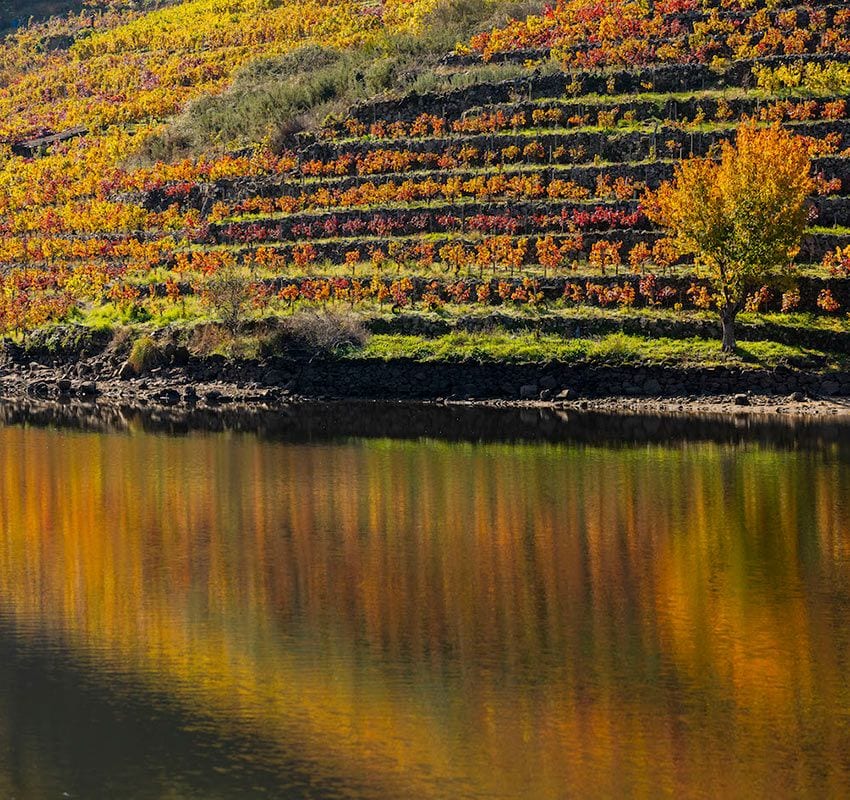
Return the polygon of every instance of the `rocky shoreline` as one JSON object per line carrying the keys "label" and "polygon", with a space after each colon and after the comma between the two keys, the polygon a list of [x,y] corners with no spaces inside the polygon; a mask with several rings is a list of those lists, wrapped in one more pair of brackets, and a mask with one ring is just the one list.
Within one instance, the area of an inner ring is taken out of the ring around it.
{"label": "rocky shoreline", "polygon": [[417,361],[408,359],[305,358],[229,359],[218,355],[199,357],[178,346],[165,350],[165,363],[137,376],[124,358],[107,350],[65,358],[52,356],[31,361],[31,354],[7,351],[0,363],[0,398],[109,403],[138,407],[277,408],[308,400],[371,401],[406,401],[497,406],[547,406],[585,410],[672,411],[724,413],[835,414],[850,414],[850,373],[818,373],[779,367],[773,370],[655,364],[627,365],[549,362],[545,364]]}

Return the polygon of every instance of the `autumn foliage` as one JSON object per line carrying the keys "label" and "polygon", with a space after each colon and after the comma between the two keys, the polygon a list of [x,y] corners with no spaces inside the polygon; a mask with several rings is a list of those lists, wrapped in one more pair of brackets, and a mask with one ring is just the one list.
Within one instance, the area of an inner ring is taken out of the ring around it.
{"label": "autumn foliage", "polygon": [[[381,36],[417,35],[437,0],[393,0],[366,6],[352,0],[323,3],[288,0],[182,0],[145,14],[126,2],[24,27],[0,45],[0,330],[15,337],[35,327],[100,312],[112,318],[214,314],[233,326],[250,313],[289,313],[299,304],[341,303],[440,310],[445,304],[591,304],[611,308],[719,309],[730,324],[739,310],[838,314],[848,303],[843,281],[850,276],[848,98],[850,94],[850,12],[837,3],[789,7],[742,0],[560,0],[540,13],[492,27],[448,54],[434,87],[387,103],[381,97],[332,112],[305,135],[263,139],[239,150],[218,135],[202,155],[152,162],[151,142],[194,100],[226,97],[238,70],[263,69],[303,47],[374,49]],[[805,236],[805,263],[821,270],[822,283],[812,291],[770,286],[766,273],[787,268]],[[33,147],[32,137],[77,131],[57,143]],[[460,98],[468,90],[475,103],[448,101],[447,87]]]}
{"label": "autumn foliage", "polygon": [[680,252],[694,255],[696,264],[710,281],[714,290],[713,299],[723,320],[724,350],[734,350],[735,344],[733,325],[736,315],[744,307],[747,289],[762,282],[777,270],[787,268],[798,252],[809,215],[808,199],[814,188],[808,153],[802,141],[777,126],[761,129],[747,123],[739,129],[735,145],[724,143],[719,161],[708,158],[686,160],[677,167],[674,179],[645,197],[645,214],[667,229]]}

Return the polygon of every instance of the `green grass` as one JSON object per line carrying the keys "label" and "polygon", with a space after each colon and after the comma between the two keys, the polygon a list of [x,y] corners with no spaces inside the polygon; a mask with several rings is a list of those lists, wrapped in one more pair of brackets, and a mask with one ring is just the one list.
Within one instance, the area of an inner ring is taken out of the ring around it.
{"label": "green grass", "polygon": [[[353,310],[342,304],[321,307],[301,304],[278,312],[279,322],[268,327],[269,319],[277,314],[270,309],[247,312],[241,334],[223,336],[221,325],[209,325],[216,321],[190,298],[192,306],[185,316],[162,315],[158,307],[146,314],[123,312],[111,305],[89,310],[78,321],[95,330],[129,330],[147,349],[134,354],[140,373],[148,362],[149,337],[164,326],[196,340],[197,352],[220,352],[229,357],[257,357],[260,352],[275,347],[273,338],[279,324],[288,324],[300,315],[317,319],[336,314],[354,321],[364,335],[337,348],[338,355],[356,359],[366,358],[456,362],[470,360],[486,363],[541,363],[552,361],[630,366],[662,363],[677,367],[718,365],[773,368],[781,364],[813,371],[850,368],[850,357],[806,347],[786,345],[771,341],[740,341],[736,354],[722,354],[719,339],[688,336],[681,338],[619,333],[592,335],[590,326],[583,326],[583,335],[545,334],[533,331],[510,331],[502,327],[495,317],[487,323],[494,328],[474,333],[456,330],[439,336],[387,334],[366,335],[366,319],[393,318],[387,308],[374,304]],[[528,319],[531,323],[544,319],[569,319],[576,323],[583,319],[706,320],[714,322],[714,315],[697,311],[683,313],[658,309],[605,309],[586,307],[533,309],[508,307],[451,306],[430,312],[412,308],[406,313],[451,323],[462,314],[486,316],[496,314]],[[742,315],[741,323],[766,321],[796,328],[847,331],[850,325],[846,316],[831,318],[808,314],[774,315]],[[199,339],[192,331],[205,332]]]}
{"label": "green grass", "polygon": [[[535,140],[541,136],[556,136],[564,139],[575,138],[592,134],[606,134],[612,139],[619,135],[638,133],[644,136],[672,134],[677,132],[696,133],[723,133],[735,130],[742,124],[740,118],[724,121],[705,120],[699,123],[687,121],[640,119],[630,121],[618,118],[613,125],[588,124],[572,126],[556,125],[526,125],[522,127],[502,129],[493,134],[448,132],[438,137],[427,137],[426,141],[455,142],[473,138],[478,139],[490,135],[494,137],[510,137],[520,140]],[[363,141],[385,142],[389,145],[410,144],[423,141],[421,137],[378,138],[365,136],[360,138],[350,137],[333,140],[340,145]],[[815,119],[798,121],[786,120],[784,124],[793,130],[820,124],[822,120]],[[766,128],[774,123],[765,121],[757,121],[756,126]]]}
{"label": "green grass", "polygon": [[[768,323],[790,328],[804,328],[814,330],[824,330],[844,333],[850,331],[850,315],[846,314],[827,315],[808,312],[786,313],[743,313],[739,315],[738,322],[755,325]],[[711,314],[713,318],[717,315]]]}
{"label": "green grass", "polygon": [[807,231],[808,233],[817,234],[844,235],[850,234],[850,226],[811,226]]}
{"label": "green grass", "polygon": [[[580,321],[609,320],[614,321],[637,320],[677,322],[707,322],[719,328],[716,312],[691,309],[679,311],[664,308],[602,307],[587,305],[573,305],[555,301],[544,306],[534,307],[524,305],[456,304],[450,303],[435,311],[427,311],[418,306],[405,309],[404,313],[429,318],[439,318],[451,323],[461,317],[490,317],[497,315],[533,321],[566,319]],[[143,325],[151,329],[174,325],[188,325],[212,320],[196,295],[183,298],[180,305],[163,305],[143,314],[130,308],[120,309],[111,302],[90,308],[79,314],[79,322],[94,329],[106,329],[126,325]],[[775,313],[741,313],[738,318],[739,324],[758,326],[764,324],[778,325],[784,328],[831,331],[838,333],[850,333],[850,315],[840,314],[833,316],[805,312],[795,313]],[[274,314],[283,317],[291,316],[297,309],[314,309],[314,305],[300,300],[293,307],[283,302],[248,317],[252,318]],[[363,318],[394,317],[389,308],[373,301],[360,303],[354,310]],[[330,303],[330,309],[348,309],[348,303]],[[361,279],[368,280],[368,273],[365,269]]]}
{"label": "green grass", "polygon": [[713,365],[724,364],[772,367],[785,362],[797,363],[816,362],[822,366],[838,366],[840,362],[820,352],[769,342],[747,342],[733,355],[722,354],[719,341],[699,339],[646,338],[618,333],[594,339],[570,339],[554,336],[497,332],[474,334],[457,332],[434,339],[412,336],[374,335],[364,347],[352,353],[352,357],[389,359],[408,358],[424,361],[459,361],[469,359],[485,362],[514,362],[537,363],[551,360],[630,365],[665,362],[680,365]]}
{"label": "green grass", "polygon": [[[619,93],[613,94],[591,93],[567,97],[561,96],[549,98],[536,96],[531,103],[537,105],[551,103],[568,107],[578,105],[603,106],[633,103],[651,103],[662,109],[670,99],[678,102],[703,101],[722,99],[729,101],[745,99],[766,101],[775,97],[764,90],[739,87],[720,88],[694,89],[669,92],[659,92],[641,91],[633,93]],[[517,103],[493,104],[492,109],[507,108]],[[807,96],[799,92],[800,97]]]}

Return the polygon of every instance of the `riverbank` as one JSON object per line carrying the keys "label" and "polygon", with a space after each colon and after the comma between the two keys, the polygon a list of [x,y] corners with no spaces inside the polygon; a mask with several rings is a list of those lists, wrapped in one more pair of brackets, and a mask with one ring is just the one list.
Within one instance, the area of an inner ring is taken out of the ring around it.
{"label": "riverbank", "polygon": [[136,375],[127,365],[126,357],[115,350],[93,347],[90,352],[32,358],[35,352],[7,352],[0,366],[0,399],[94,402],[138,407],[277,408],[305,401],[412,401],[439,404],[534,407],[621,412],[676,412],[728,414],[850,415],[850,374],[838,371],[814,372],[779,365],[772,369],[722,366],[640,363],[625,365],[595,362],[495,363],[491,362],[329,357],[270,357],[262,359],[226,358],[222,355],[196,356],[184,348],[164,349],[163,362]]}

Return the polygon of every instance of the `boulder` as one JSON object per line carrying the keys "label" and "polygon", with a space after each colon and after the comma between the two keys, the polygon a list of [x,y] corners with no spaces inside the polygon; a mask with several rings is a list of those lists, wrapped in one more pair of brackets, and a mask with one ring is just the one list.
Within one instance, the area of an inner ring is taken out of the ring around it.
{"label": "boulder", "polygon": [[129,380],[136,376],[135,368],[131,365],[129,361],[125,361],[121,366],[118,371],[118,378],[121,380]]}
{"label": "boulder", "polygon": [[191,355],[188,349],[183,346],[176,346],[173,351],[170,361],[173,366],[178,367],[185,367],[189,362]]}
{"label": "boulder", "polygon": [[27,388],[27,393],[32,396],[44,398],[48,396],[49,392],[49,387],[46,381],[40,380],[28,383]]}
{"label": "boulder", "polygon": [[169,388],[165,388],[151,394],[150,397],[150,401],[169,406],[178,404],[180,401],[180,394],[177,390]]}
{"label": "boulder", "polygon": [[93,397],[98,395],[99,391],[96,382],[82,382],[76,388],[76,392],[78,396],[85,397]]}

